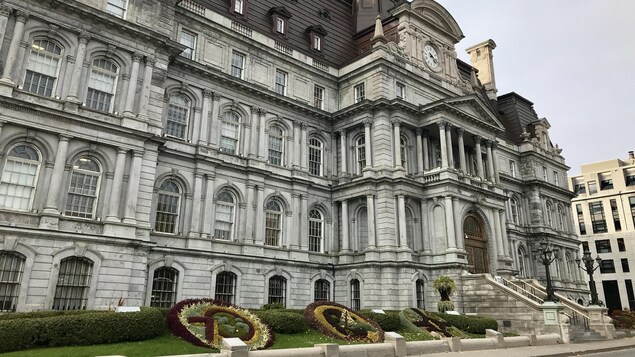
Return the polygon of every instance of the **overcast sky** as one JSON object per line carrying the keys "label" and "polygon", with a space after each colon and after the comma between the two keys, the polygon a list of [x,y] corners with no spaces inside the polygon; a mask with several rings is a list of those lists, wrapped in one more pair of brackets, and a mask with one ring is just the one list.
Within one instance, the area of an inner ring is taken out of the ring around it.
{"label": "overcast sky", "polygon": [[580,173],[580,165],[615,158],[626,159],[628,150],[635,150],[635,0],[438,0],[454,17],[466,37],[456,46],[459,58],[469,63],[465,48],[491,38],[498,44],[493,53],[498,96],[513,91],[533,102],[538,116],[547,118],[551,125],[550,138],[563,149],[562,154],[570,168],[569,175]]}

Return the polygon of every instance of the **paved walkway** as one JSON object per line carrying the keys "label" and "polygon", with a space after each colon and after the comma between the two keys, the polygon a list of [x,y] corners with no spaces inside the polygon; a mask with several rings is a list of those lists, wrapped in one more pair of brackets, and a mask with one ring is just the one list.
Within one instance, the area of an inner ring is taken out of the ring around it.
{"label": "paved walkway", "polygon": [[596,353],[605,353],[608,357],[611,351],[624,350],[624,349],[635,348],[635,337],[630,337],[606,341],[578,343],[543,346],[522,347],[506,349],[459,352],[437,353],[420,355],[423,357],[451,357],[455,356],[468,357],[495,357],[499,356],[518,357],[536,357],[543,356],[548,357],[575,356]]}

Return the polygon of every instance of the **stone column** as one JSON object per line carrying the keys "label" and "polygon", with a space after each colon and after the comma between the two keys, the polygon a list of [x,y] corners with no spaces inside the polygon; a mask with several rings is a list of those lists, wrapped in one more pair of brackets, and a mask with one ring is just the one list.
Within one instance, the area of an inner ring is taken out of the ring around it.
{"label": "stone column", "polygon": [[422,130],[421,128],[417,128],[416,133],[416,140],[417,162],[417,172],[421,174],[424,170],[424,159],[422,145],[423,147],[422,140]]}
{"label": "stone column", "polygon": [[8,19],[11,14],[12,10],[6,3],[2,2],[1,4],[0,2],[0,52],[1,52],[3,45],[3,40],[5,35],[6,29],[8,23]]}
{"label": "stone column", "polygon": [[83,30],[78,37],[78,45],[75,57],[75,62],[72,70],[71,79],[69,86],[68,96],[66,97],[66,101],[74,103],[79,103],[78,94],[79,87],[81,78],[82,69],[85,61],[86,52],[86,48],[87,44],[90,39],[91,35]]}
{"label": "stone column", "polygon": [[365,146],[366,164],[366,168],[371,168],[373,164],[372,163],[371,137],[371,133],[372,121],[371,119],[368,119],[364,121],[365,131]]}
{"label": "stone column", "polygon": [[341,169],[340,176],[347,176],[348,174],[347,161],[348,154],[347,145],[347,134],[346,129],[343,129],[339,131],[340,136],[340,140],[341,162]]}
{"label": "stone column", "polygon": [[24,27],[29,15],[25,12],[18,10],[15,16],[16,19],[12,38],[9,47],[2,76],[0,83],[13,87],[15,84],[15,80],[13,77],[13,71],[24,32]]}
{"label": "stone column", "polygon": [[343,252],[349,252],[350,248],[349,227],[350,223],[349,219],[348,204],[346,200],[341,201],[342,217],[342,245],[340,250]]}
{"label": "stone column", "polygon": [[300,221],[299,228],[300,226],[299,239],[300,245],[300,249],[304,250],[308,250],[308,226],[307,228],[308,220],[308,194],[303,194],[300,198],[300,209],[301,209],[299,217]]}
{"label": "stone column", "polygon": [[135,53],[131,56],[133,61],[130,76],[129,86],[127,92],[127,97],[125,105],[124,116],[130,117],[134,117],[134,108],[139,70],[139,65],[140,61],[143,56],[141,53]]}
{"label": "stone column", "polygon": [[[117,109],[122,115],[124,110],[127,99],[127,93],[130,83],[130,75],[127,73],[125,73],[121,75],[122,82],[121,89],[121,94],[117,107]],[[167,107],[167,104],[166,106],[164,102],[165,107]]]}
{"label": "stone column", "polygon": [[405,249],[409,249],[407,242],[407,225],[406,218],[405,199],[405,195],[397,195],[398,214],[399,236],[399,240],[400,248]]}
{"label": "stone column", "polygon": [[300,245],[300,220],[301,214],[300,209],[301,211],[300,204],[300,194],[294,191],[291,195],[292,197],[293,212],[295,216],[294,220],[296,224],[292,224],[292,234],[290,242],[290,249],[299,249]]}
{"label": "stone column", "polygon": [[302,171],[308,171],[308,125],[305,123],[301,123],[301,134],[299,144],[299,150],[301,160],[300,161]]}
{"label": "stone column", "polygon": [[446,127],[446,123],[444,122],[439,122],[438,124],[439,128],[440,144],[441,156],[442,164],[442,168],[447,168],[448,166],[448,153],[447,146]]}
{"label": "stone column", "polygon": [[493,162],[494,182],[496,183],[500,183],[499,172],[499,162],[497,146],[498,145],[496,141],[492,141],[492,158]]}
{"label": "stone column", "polygon": [[134,150],[133,154],[132,163],[131,163],[128,186],[126,196],[125,210],[123,223],[136,224],[136,209],[140,179],[142,164],[143,152]]}
{"label": "stone column", "polygon": [[452,200],[452,196],[445,196],[444,201],[445,199],[445,210],[446,222],[447,236],[448,250],[456,250],[456,239],[454,223],[454,217]]}
{"label": "stone column", "polygon": [[487,159],[487,178],[492,181],[494,181],[494,168],[493,164],[492,145],[490,140],[486,141]]}
{"label": "stone column", "polygon": [[[148,109],[150,93],[151,82],[153,70],[156,60],[154,56],[148,55],[145,60],[144,75],[140,95],[140,103],[139,108],[138,119],[143,120],[148,120]],[[192,142],[196,144],[194,136]]]}
{"label": "stone column", "polygon": [[474,136],[475,146],[475,148],[476,152],[475,152],[477,164],[477,171],[478,177],[482,178],[483,179],[484,178],[482,157],[481,144],[481,139],[483,139],[479,136]]}
{"label": "stone column", "polygon": [[[217,93],[213,93],[211,99],[212,99],[210,103],[211,107],[211,115],[209,119],[210,123],[211,131],[211,135],[208,130],[207,134],[209,138],[209,145],[214,148],[218,148],[220,144],[216,141],[219,140],[220,126],[221,120],[219,119],[220,113],[220,107],[219,103],[221,98],[221,95]],[[248,141],[251,138],[247,138]]]}
{"label": "stone column", "polygon": [[258,159],[263,160],[268,156],[267,150],[266,119],[267,110],[260,107],[259,114],[259,141],[257,141],[259,145]]}
{"label": "stone column", "polygon": [[508,235],[507,237],[506,222],[506,214],[504,209],[500,209],[499,211],[500,221],[501,232],[501,236],[503,247],[504,255],[508,257],[510,253]]}
{"label": "stone column", "polygon": [[367,218],[368,228],[368,245],[370,249],[374,249],[377,244],[375,232],[375,214],[374,195],[367,195],[367,212],[368,220]]}
{"label": "stone column", "polygon": [[457,128],[458,144],[460,167],[461,171],[465,173],[467,172],[467,165],[465,153],[464,142],[464,132],[463,128]]}
{"label": "stone column", "polygon": [[[251,107],[251,120],[245,120],[243,125],[244,131],[244,138],[243,143],[242,153],[245,157],[254,158],[256,157],[256,153],[251,149],[252,142],[257,142],[257,137],[255,141],[252,137],[257,136],[257,131],[259,116],[259,107]],[[254,131],[256,131],[256,135],[254,135]]]}
{"label": "stone column", "polygon": [[[200,127],[197,140],[198,145],[203,146],[208,146],[208,135],[209,131],[208,126],[210,115],[210,103],[213,92],[204,88],[203,93],[203,98],[201,116]],[[196,141],[193,142],[196,143]]]}
{"label": "stone column", "polygon": [[[213,225],[215,220],[214,203],[215,178],[215,174],[206,174],[206,188],[204,204],[203,227],[202,236],[206,235],[211,238],[214,234],[213,229]],[[234,222],[234,232],[233,239],[237,240],[238,233],[236,227],[239,226],[238,222]]]}
{"label": "stone column", "polygon": [[119,213],[119,203],[121,199],[121,193],[123,184],[123,180],[125,165],[127,151],[121,148],[117,150],[117,155],[113,180],[113,184],[111,192],[109,199],[108,212],[107,216],[105,220],[108,222],[120,222]]}
{"label": "stone column", "polygon": [[429,233],[428,227],[431,222],[424,218],[427,218],[429,214],[428,209],[427,199],[424,198],[420,200],[421,218],[420,224],[421,222],[421,231],[423,243],[423,249],[424,253],[431,253],[431,237]]}
{"label": "stone column", "polygon": [[[464,237],[462,233],[463,229],[462,228],[462,220],[457,217],[455,217],[454,221],[454,225],[456,245],[458,249],[464,249]],[[453,210],[453,214],[455,214],[460,211],[459,210],[459,201],[458,197],[452,197]]]}
{"label": "stone column", "polygon": [[301,131],[300,127],[300,123],[294,120],[293,125],[293,132],[294,142],[293,153],[294,153],[292,165],[291,166],[297,169],[299,169],[301,165],[300,162],[301,161],[300,154],[300,136],[301,138],[300,131]]}
{"label": "stone column", "polygon": [[249,243],[255,243],[254,228],[256,220],[257,204],[255,200],[255,196],[257,191],[256,187],[253,183],[248,181],[246,185],[247,202],[246,203],[245,226],[245,233],[244,240]]}
{"label": "stone column", "polygon": [[60,191],[62,187],[63,178],[67,156],[70,137],[62,135],[60,134],[54,164],[53,171],[51,177],[46,203],[43,213],[47,214],[58,215],[60,212],[58,199]]}
{"label": "stone column", "polygon": [[497,255],[500,256],[505,256],[504,251],[502,233],[501,220],[500,213],[498,209],[494,209],[493,211],[494,217],[494,222],[495,234],[497,249]]}
{"label": "stone column", "polygon": [[448,167],[453,168],[455,167],[454,162],[453,152],[452,135],[451,136],[452,130],[452,126],[448,123],[446,127],[446,133],[447,139],[446,137],[446,142],[448,153],[447,152],[448,162]]}
{"label": "stone column", "polygon": [[395,119],[391,121],[393,125],[394,139],[394,155],[395,161],[394,165],[395,169],[404,169],[401,165],[402,159],[401,155],[400,134],[400,121],[396,119]]}
{"label": "stone column", "polygon": [[423,129],[425,130],[422,130],[423,140],[423,148],[424,170],[426,171],[430,169],[429,148],[429,138],[427,130]]}
{"label": "stone column", "polygon": [[194,237],[192,238],[200,237],[200,229],[201,207],[203,179],[204,174],[198,170],[195,170],[194,175],[194,187],[191,216],[189,237]]}
{"label": "stone column", "polygon": [[255,210],[256,216],[256,226],[254,230],[254,243],[260,245],[264,244],[265,222],[264,199],[264,186],[260,185],[256,187],[257,191],[257,197]]}

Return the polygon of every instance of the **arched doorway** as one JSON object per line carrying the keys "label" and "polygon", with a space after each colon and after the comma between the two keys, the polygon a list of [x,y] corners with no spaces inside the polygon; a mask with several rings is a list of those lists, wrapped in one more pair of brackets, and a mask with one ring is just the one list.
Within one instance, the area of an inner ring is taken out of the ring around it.
{"label": "arched doorway", "polygon": [[469,272],[473,273],[489,273],[489,266],[487,246],[487,238],[485,234],[483,225],[481,221],[477,216],[471,214],[466,217],[463,228],[465,239],[465,248],[467,253],[468,263],[471,267]]}

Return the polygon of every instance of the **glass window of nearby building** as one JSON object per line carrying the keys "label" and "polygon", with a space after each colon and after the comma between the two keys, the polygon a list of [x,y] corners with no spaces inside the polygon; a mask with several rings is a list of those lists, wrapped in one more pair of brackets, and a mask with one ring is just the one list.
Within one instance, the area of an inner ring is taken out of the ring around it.
{"label": "glass window of nearby building", "polygon": [[275,126],[270,127],[268,135],[268,162],[273,165],[282,166],[283,162],[284,145],[284,131],[280,127],[273,125]]}
{"label": "glass window of nearby building", "polygon": [[309,141],[309,156],[308,160],[309,162],[309,173],[312,175],[319,176],[323,175],[323,145],[322,141],[316,138],[310,138]]}
{"label": "glass window of nearby building", "polygon": [[582,242],[582,248],[583,252],[590,251],[589,247],[589,243],[587,242]]}
{"label": "glass window of nearby building", "polygon": [[190,101],[185,95],[179,94],[171,94],[169,98],[165,130],[165,134],[178,139],[185,140],[187,137],[190,112]]}
{"label": "glass window of nearby building", "polygon": [[286,95],[287,85],[287,73],[285,72],[280,70],[276,70],[275,83],[275,92],[281,95]]}
{"label": "glass window of nearby building", "polygon": [[118,67],[113,61],[105,59],[96,59],[92,62],[90,77],[88,83],[88,89],[85,103],[87,108],[105,112],[111,112],[117,81],[118,71]]}
{"label": "glass window of nearby building", "polygon": [[635,310],[635,295],[633,287],[632,280],[630,279],[626,279],[625,282],[625,286],[627,294],[629,304],[629,308],[631,311]]}
{"label": "glass window of nearby building", "polygon": [[619,252],[625,252],[626,250],[624,239],[625,238],[619,238],[617,239],[618,247]]}
{"label": "glass window of nearby building", "polygon": [[181,191],[180,185],[175,180],[168,179],[163,182],[159,188],[158,194],[155,223],[155,229],[157,232],[170,233],[177,233],[177,228],[179,220],[180,207]]}
{"label": "glass window of nearby building", "polygon": [[598,192],[597,189],[597,185],[596,181],[590,181],[588,182],[589,194],[596,194]]}
{"label": "glass window of nearby building", "polygon": [[270,200],[267,204],[265,210],[266,214],[265,239],[265,245],[274,246],[280,246],[280,241],[282,222],[282,206],[278,202],[274,200]]}
{"label": "glass window of nearby building", "polygon": [[324,109],[324,96],[325,90],[322,86],[315,85],[314,88],[314,107],[320,109]]}
{"label": "glass window of nearby building", "polygon": [[330,282],[324,279],[320,279],[315,282],[314,287],[314,301],[330,301]]}
{"label": "glass window of nearby building", "polygon": [[611,253],[612,251],[611,247],[610,240],[606,239],[604,240],[597,240],[595,241],[596,251],[598,253]]}
{"label": "glass window of nearby building", "polygon": [[602,260],[600,264],[600,271],[602,274],[615,273],[615,267],[614,262],[611,258],[611,260]]}
{"label": "glass window of nearby building", "polygon": [[20,287],[23,274],[26,257],[19,253],[10,251],[0,251],[0,312],[15,312],[18,301]]}
{"label": "glass window of nearby building", "polygon": [[24,144],[19,144],[12,147],[6,156],[0,180],[0,208],[5,209],[23,211],[31,211],[41,163],[40,153],[32,146]]}
{"label": "glass window of nearby building", "polygon": [[354,89],[355,103],[358,103],[364,100],[365,98],[365,87],[364,83],[362,83],[355,86],[354,85]]}
{"label": "glass window of nearby building", "polygon": [[624,258],[621,259],[622,271],[625,273],[629,273],[630,271],[629,262],[628,264],[628,259]]}
{"label": "glass window of nearby building", "polygon": [[176,296],[178,281],[178,272],[176,269],[167,267],[162,267],[155,270],[153,276],[151,297],[151,301],[150,305],[154,307],[169,308],[173,306],[176,302]]}
{"label": "glass window of nearby building", "polygon": [[106,9],[107,12],[113,15],[121,18],[125,18],[126,11],[127,5],[127,0],[108,0],[107,4]]}
{"label": "glass window of nearby building", "polygon": [[417,308],[424,309],[425,309],[425,291],[424,286],[425,288],[424,281],[421,279],[417,279],[415,283],[416,302]]}
{"label": "glass window of nearby building", "polygon": [[593,233],[595,234],[600,233],[607,233],[607,227],[603,207],[602,202],[593,202],[589,204],[589,209],[591,217]]}
{"label": "glass window of nearby building", "polygon": [[100,166],[96,160],[88,157],[82,157],[75,161],[73,166],[69,190],[66,202],[65,215],[75,217],[92,219],[94,216],[99,192],[101,177],[101,171]]}
{"label": "glass window of nearby building", "polygon": [[59,268],[59,272],[55,290],[52,308],[54,310],[86,310],[88,301],[88,294],[91,282],[93,263],[90,259],[82,257],[73,257],[64,258],[60,263]]}
{"label": "glass window of nearby building", "polygon": [[229,191],[225,189],[217,194],[216,205],[214,238],[225,240],[232,240],[233,236],[234,220],[236,203],[233,194]]}
{"label": "glass window of nearby building", "polygon": [[179,36],[179,43],[188,47],[181,53],[181,57],[182,56],[189,59],[195,60],[195,55],[197,40],[197,34],[187,30],[181,29]]}
{"label": "glass window of nearby building", "polygon": [[610,202],[611,209],[615,230],[616,232],[621,230],[621,225],[619,213],[616,200],[612,199]]}
{"label": "glass window of nearby building", "polygon": [[228,111],[223,115],[222,120],[220,151],[226,153],[235,154],[237,153],[240,131],[240,118],[238,114],[232,111]]}
{"label": "glass window of nearby building", "polygon": [[613,189],[613,180],[609,178],[605,178],[607,179],[602,179],[600,182],[600,190],[606,190]]}
{"label": "glass window of nearby building", "polygon": [[243,73],[245,61],[245,55],[234,51],[232,54],[231,69],[231,73],[230,71],[231,76],[242,79],[243,77]]}
{"label": "glass window of nearby building", "polygon": [[237,282],[237,276],[232,272],[225,271],[217,274],[216,278],[215,289],[215,299],[223,301],[227,303],[234,304],[236,303],[235,299]]}
{"label": "glass window of nearby building", "polygon": [[358,279],[352,279],[350,282],[351,309],[357,311],[361,310],[361,298],[360,283]]}
{"label": "glass window of nearby building", "polygon": [[44,96],[53,96],[55,90],[60,68],[60,64],[62,56],[62,48],[54,42],[47,39],[35,39],[32,43],[28,60],[24,83],[24,90],[33,93]]}
{"label": "glass window of nearby building", "polygon": [[628,175],[627,173],[625,180],[626,186],[634,186],[635,184],[635,173],[629,173]]}
{"label": "glass window of nearby building", "polygon": [[574,189],[573,191],[577,194],[585,194],[586,192],[586,187],[584,183],[577,183],[579,184],[574,184]]}
{"label": "glass window of nearby building", "polygon": [[576,211],[577,217],[579,224],[580,235],[585,235],[587,234],[586,229],[583,212],[581,204],[576,204]]}
{"label": "glass window of nearby building", "polygon": [[287,281],[285,277],[279,276],[274,276],[269,279],[268,298],[268,304],[280,304],[286,307],[286,289]]}
{"label": "glass window of nearby building", "polygon": [[635,196],[631,196],[630,198],[629,196],[629,204],[633,221],[634,225],[635,223]]}
{"label": "glass window of nearby building", "polygon": [[314,252],[322,252],[323,250],[324,219],[322,213],[316,209],[312,209],[309,215],[309,251]]}

